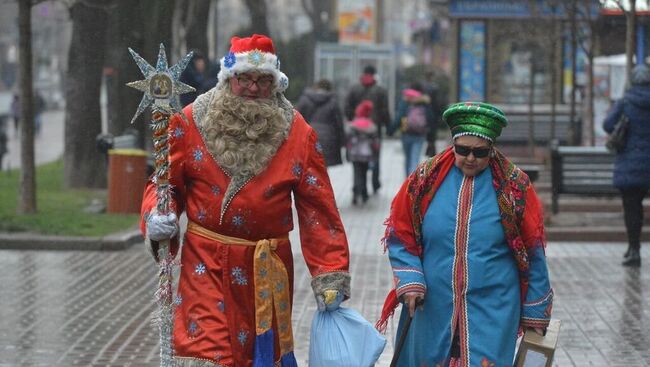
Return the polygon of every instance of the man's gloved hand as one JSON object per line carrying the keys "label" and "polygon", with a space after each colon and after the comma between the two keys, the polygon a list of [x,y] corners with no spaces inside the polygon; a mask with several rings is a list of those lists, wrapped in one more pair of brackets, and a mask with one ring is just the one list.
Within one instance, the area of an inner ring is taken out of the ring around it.
{"label": "man's gloved hand", "polygon": [[158,214],[153,214],[147,219],[146,226],[147,234],[150,239],[154,241],[159,241],[168,240],[175,236],[178,231],[178,220],[176,214],[170,213],[166,215]]}
{"label": "man's gloved hand", "polygon": [[318,309],[320,311],[334,311],[338,309],[344,297],[343,294],[336,290],[326,290],[321,294],[316,297]]}

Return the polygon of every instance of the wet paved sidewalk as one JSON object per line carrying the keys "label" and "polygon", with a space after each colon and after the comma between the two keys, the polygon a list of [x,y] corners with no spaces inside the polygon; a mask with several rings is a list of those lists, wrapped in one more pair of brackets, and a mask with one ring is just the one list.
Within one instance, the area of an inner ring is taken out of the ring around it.
{"label": "wet paved sidewalk", "polygon": [[[150,325],[150,315],[154,307],[152,295],[156,285],[156,267],[141,244],[119,252],[75,251],[0,251],[0,366],[158,366],[157,330]],[[567,243],[553,242],[548,245],[549,266],[556,295],[554,317],[563,320],[555,366],[650,366],[650,275],[647,263],[640,269],[626,269],[619,265],[624,247],[621,243]],[[357,309],[370,321],[376,320],[392,280],[387,260],[379,243],[390,200],[403,179],[402,156],[398,142],[387,143],[383,151],[382,174],[384,187],[363,206],[351,206],[351,169],[349,165],[336,167],[330,170],[340,210],[348,233],[352,257],[352,299],[344,305]],[[294,333],[296,337],[296,353],[300,366],[307,366],[309,330],[315,307],[304,262],[299,255],[300,247],[295,247],[295,275]],[[377,366],[389,366],[395,330],[392,324],[388,331],[389,342]],[[290,236],[295,246],[298,242],[295,230]],[[650,260],[650,252],[644,247],[643,257]]]}

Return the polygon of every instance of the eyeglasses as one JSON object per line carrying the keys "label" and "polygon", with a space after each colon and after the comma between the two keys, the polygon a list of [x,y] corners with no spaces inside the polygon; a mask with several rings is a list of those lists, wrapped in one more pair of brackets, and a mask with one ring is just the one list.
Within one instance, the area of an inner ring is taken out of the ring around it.
{"label": "eyeglasses", "polygon": [[264,77],[254,80],[246,76],[237,76],[236,78],[238,85],[244,88],[250,88],[255,83],[259,89],[268,89],[274,82],[273,78],[268,77]]}
{"label": "eyeglasses", "polygon": [[483,158],[487,157],[490,153],[493,147],[487,147],[473,148],[461,145],[455,144],[454,145],[455,154],[456,153],[462,156],[467,157],[471,152],[475,158]]}

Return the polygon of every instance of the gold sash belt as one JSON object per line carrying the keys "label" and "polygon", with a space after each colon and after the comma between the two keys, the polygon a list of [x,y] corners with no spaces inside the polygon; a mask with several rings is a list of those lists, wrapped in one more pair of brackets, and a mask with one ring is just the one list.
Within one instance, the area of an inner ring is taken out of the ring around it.
{"label": "gold sash belt", "polygon": [[193,221],[188,221],[187,232],[228,245],[255,246],[254,259],[254,272],[256,335],[261,335],[271,329],[273,312],[274,310],[278,326],[278,333],[280,342],[281,356],[293,350],[293,340],[291,322],[291,309],[289,293],[288,272],[283,262],[275,252],[279,242],[288,241],[288,236],[254,241],[223,235],[205,228]]}

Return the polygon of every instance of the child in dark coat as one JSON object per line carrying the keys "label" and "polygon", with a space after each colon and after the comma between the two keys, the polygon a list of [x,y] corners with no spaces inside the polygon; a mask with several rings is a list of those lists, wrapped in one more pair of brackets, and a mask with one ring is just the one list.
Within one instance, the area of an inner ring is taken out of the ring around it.
{"label": "child in dark coat", "polygon": [[373,109],[373,104],[370,100],[365,100],[358,105],[355,110],[355,118],[346,125],[346,150],[347,160],[352,162],[354,174],[353,179],[353,205],[356,205],[360,198],[364,203],[368,200],[367,179],[367,172],[369,167],[369,163],[376,160],[379,152],[379,136],[377,127],[370,117]]}

